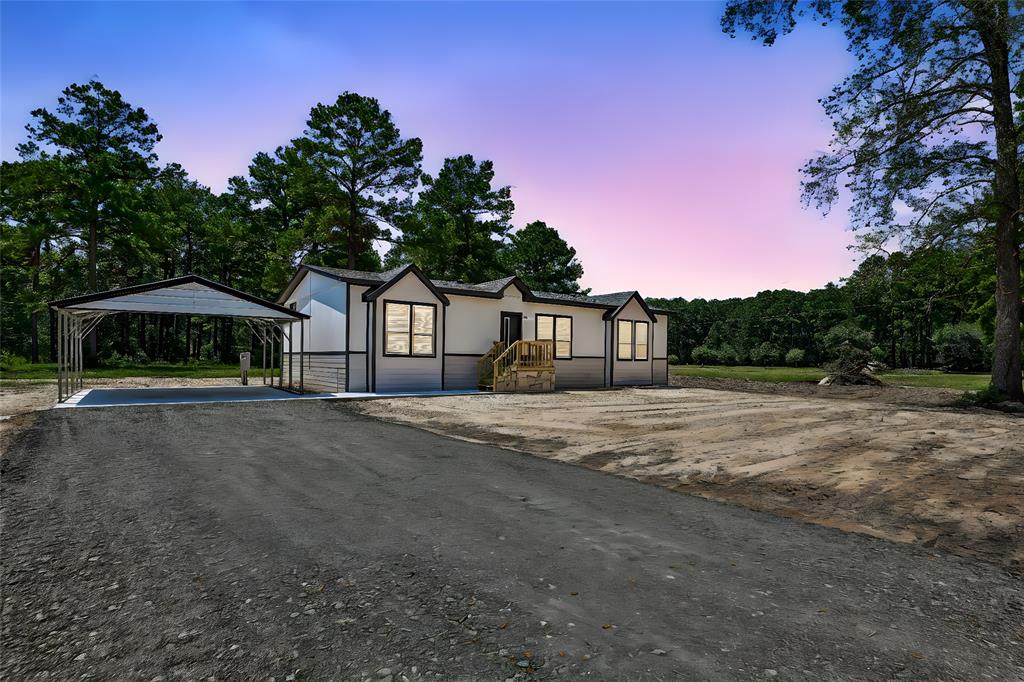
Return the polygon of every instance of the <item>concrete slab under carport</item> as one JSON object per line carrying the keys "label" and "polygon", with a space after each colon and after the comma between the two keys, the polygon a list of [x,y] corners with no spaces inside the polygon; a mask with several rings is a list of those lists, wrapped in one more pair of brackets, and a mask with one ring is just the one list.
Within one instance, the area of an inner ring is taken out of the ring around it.
{"label": "concrete slab under carport", "polygon": [[185,387],[111,388],[95,388],[79,391],[64,402],[56,405],[57,409],[150,405],[223,403],[258,401],[348,399],[361,399],[474,394],[478,390],[377,393],[343,392],[339,393],[310,393],[300,394],[264,385],[251,386],[225,385],[219,386]]}

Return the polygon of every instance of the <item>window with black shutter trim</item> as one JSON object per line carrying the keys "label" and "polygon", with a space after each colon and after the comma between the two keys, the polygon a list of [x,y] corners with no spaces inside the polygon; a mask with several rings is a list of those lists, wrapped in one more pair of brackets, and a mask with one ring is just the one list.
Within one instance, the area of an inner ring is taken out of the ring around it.
{"label": "window with black shutter trim", "polygon": [[390,356],[435,356],[435,305],[385,301],[384,336],[384,354]]}
{"label": "window with black shutter trim", "polygon": [[536,314],[536,340],[550,340],[554,342],[554,358],[559,359],[572,359],[572,316]]}

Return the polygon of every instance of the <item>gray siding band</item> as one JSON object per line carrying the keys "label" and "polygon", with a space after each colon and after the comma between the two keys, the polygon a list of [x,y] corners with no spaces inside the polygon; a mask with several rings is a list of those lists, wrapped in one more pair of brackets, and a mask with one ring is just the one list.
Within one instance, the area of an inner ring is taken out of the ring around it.
{"label": "gray siding band", "polygon": [[[310,389],[327,392],[341,392],[346,390],[347,368],[346,357],[344,353],[304,353],[301,359],[303,371],[303,382],[306,389]],[[283,375],[288,376],[289,370],[292,369],[293,355],[299,355],[299,353],[290,354],[286,353],[282,369]],[[298,375],[298,367],[294,368],[293,379]]]}

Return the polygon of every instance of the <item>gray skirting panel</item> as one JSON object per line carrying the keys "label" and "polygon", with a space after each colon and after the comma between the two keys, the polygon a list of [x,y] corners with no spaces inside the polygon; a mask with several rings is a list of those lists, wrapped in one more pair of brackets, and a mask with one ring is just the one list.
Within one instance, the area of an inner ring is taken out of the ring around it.
{"label": "gray skirting panel", "polygon": [[[345,352],[330,353],[306,353],[302,355],[304,387],[307,391],[342,392],[346,391],[346,380],[347,366]],[[299,376],[299,353],[293,355],[285,354],[283,370],[286,383],[289,375],[289,365],[294,356],[295,365],[291,369],[292,381],[297,385]]]}

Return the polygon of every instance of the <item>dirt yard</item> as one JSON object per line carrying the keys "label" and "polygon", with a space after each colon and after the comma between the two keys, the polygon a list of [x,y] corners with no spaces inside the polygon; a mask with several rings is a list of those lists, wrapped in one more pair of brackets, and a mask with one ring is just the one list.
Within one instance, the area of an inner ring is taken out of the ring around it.
{"label": "dirt yard", "polygon": [[427,399],[386,399],[355,404],[364,414],[418,426],[455,437],[516,448],[533,454],[793,518],[901,542],[917,543],[987,560],[1017,571],[1024,570],[1024,421],[1020,416],[920,405],[939,401],[934,396],[912,401],[897,390],[893,402],[857,395],[836,399],[689,388],[668,388],[524,395],[450,396]]}

